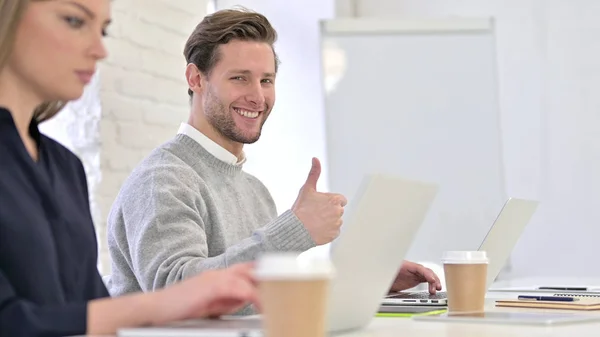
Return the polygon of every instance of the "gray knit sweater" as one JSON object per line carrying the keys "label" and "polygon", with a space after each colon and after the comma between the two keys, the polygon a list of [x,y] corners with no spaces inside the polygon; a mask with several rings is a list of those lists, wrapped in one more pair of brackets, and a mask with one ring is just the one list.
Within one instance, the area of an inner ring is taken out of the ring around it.
{"label": "gray knit sweater", "polygon": [[243,171],[241,167],[224,163],[213,156],[198,143],[185,135],[179,134],[172,140],[155,149],[132,173],[124,183],[113,205],[108,218],[108,243],[112,261],[112,273],[108,288],[113,296],[139,291],[152,291],[200,273],[205,270],[223,268],[235,263],[253,260],[261,253],[267,251],[293,251],[300,252],[314,247],[315,243],[297,217],[289,210],[277,217],[274,201],[266,188],[259,180]]}

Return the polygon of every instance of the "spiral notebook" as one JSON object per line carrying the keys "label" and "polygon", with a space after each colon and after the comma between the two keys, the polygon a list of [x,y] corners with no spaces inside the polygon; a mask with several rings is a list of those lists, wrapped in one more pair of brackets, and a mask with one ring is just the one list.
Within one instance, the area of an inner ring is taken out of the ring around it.
{"label": "spiral notebook", "polygon": [[600,300],[600,293],[592,293],[588,294],[582,293],[558,293],[553,295],[554,296],[561,297],[565,297],[584,298],[599,298]]}
{"label": "spiral notebook", "polygon": [[[575,310],[585,311],[600,310],[600,296],[596,295],[588,295],[572,294],[568,297],[574,297],[576,300],[572,302],[554,301],[542,301],[520,300],[516,299],[500,300],[496,300],[496,306],[503,307],[539,308],[552,309]],[[567,297],[565,294],[558,294],[554,296]]]}

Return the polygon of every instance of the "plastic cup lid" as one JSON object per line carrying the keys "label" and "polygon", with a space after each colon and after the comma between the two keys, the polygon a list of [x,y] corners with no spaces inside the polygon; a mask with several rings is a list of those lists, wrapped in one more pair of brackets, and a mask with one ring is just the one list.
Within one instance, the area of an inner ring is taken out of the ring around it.
{"label": "plastic cup lid", "polygon": [[448,251],[444,253],[442,259],[442,263],[447,264],[486,264],[490,262],[485,251]]}
{"label": "plastic cup lid", "polygon": [[320,258],[298,259],[298,254],[288,253],[270,253],[259,257],[255,271],[255,275],[259,280],[272,279],[287,279],[291,280],[298,279],[315,279],[332,278],[334,274],[334,268],[331,262],[328,258]]}

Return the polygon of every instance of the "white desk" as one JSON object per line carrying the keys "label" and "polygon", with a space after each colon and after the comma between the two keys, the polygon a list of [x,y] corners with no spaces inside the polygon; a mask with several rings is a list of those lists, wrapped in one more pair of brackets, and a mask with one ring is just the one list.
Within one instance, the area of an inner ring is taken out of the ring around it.
{"label": "white desk", "polygon": [[[591,336],[600,336],[600,319],[599,322],[551,326],[539,326],[463,323],[445,323],[416,321],[410,318],[375,318],[369,326],[363,330],[339,335],[345,337],[395,337],[399,336],[406,337],[420,336],[435,337],[535,337],[541,336],[548,337],[568,337]],[[542,309],[501,308],[495,307],[493,301],[488,301],[485,311],[505,311],[542,312]],[[566,312],[573,313],[573,311],[547,310],[547,312]],[[587,314],[600,316],[600,311]]]}
{"label": "white desk", "polygon": [[[374,318],[370,325],[359,331],[335,335],[335,337],[414,337],[499,337],[561,337],[600,336],[600,311],[580,312],[581,314],[594,315],[598,317],[599,321],[595,322],[550,326],[537,326],[469,323],[449,323],[416,321],[411,318]],[[495,307],[495,299],[516,297],[516,294],[496,293],[489,293],[486,302],[486,311],[529,312],[574,313],[574,311],[539,309],[507,308]],[[100,337],[98,336],[86,336],[90,337]]]}
{"label": "white desk", "polygon": [[600,279],[596,278],[583,278],[561,277],[532,277],[528,278],[519,278],[507,280],[501,280],[495,283],[491,286],[491,290],[494,291],[498,289],[509,290],[516,290],[536,289],[540,286],[554,286],[577,287],[582,287],[580,286],[588,287],[591,291],[600,292]]}

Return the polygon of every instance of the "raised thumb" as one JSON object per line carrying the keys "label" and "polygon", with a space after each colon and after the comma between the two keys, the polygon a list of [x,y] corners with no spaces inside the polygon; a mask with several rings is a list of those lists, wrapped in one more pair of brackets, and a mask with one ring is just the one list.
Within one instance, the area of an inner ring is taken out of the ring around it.
{"label": "raised thumb", "polygon": [[313,158],[312,161],[312,165],[305,184],[304,186],[310,188],[314,190],[316,190],[317,186],[317,182],[320,176],[321,172],[321,166],[320,162],[317,158]]}

